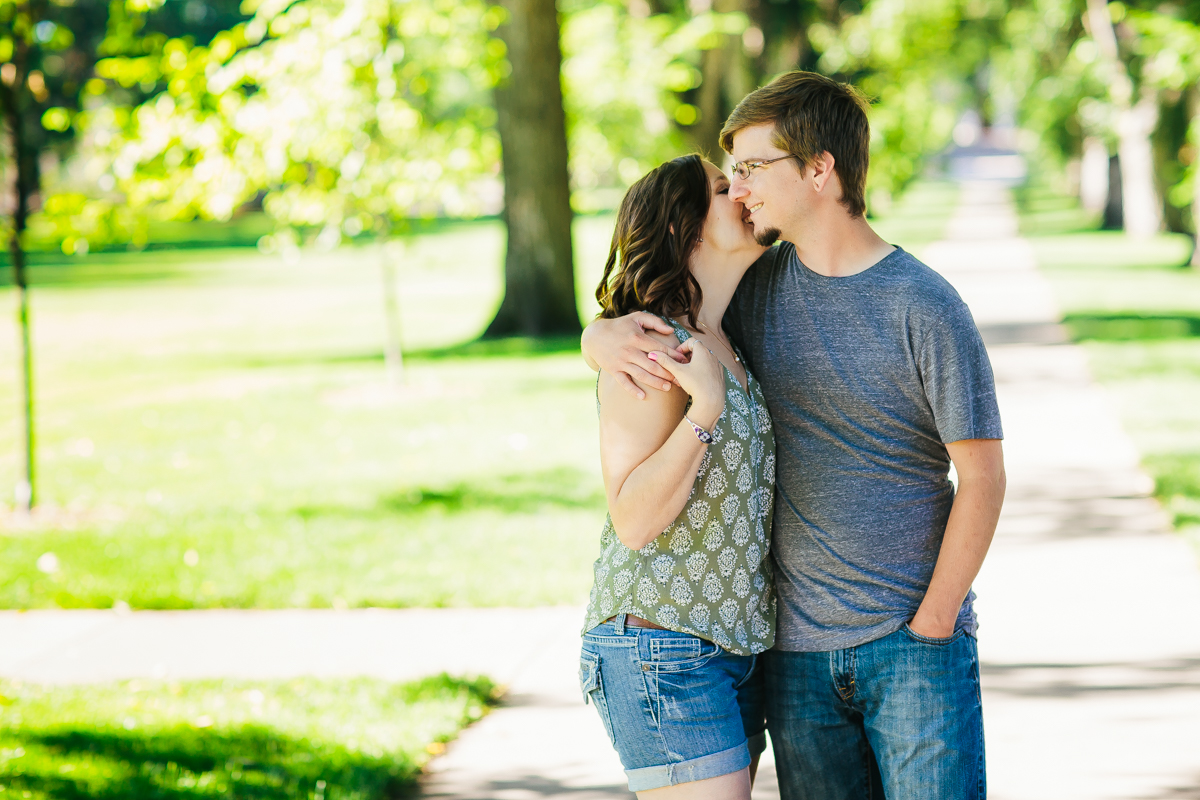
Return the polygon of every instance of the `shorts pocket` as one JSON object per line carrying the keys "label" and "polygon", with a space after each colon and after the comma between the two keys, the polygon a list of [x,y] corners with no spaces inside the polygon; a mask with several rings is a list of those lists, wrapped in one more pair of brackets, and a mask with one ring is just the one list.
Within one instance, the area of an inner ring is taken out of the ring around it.
{"label": "shorts pocket", "polygon": [[598,654],[583,650],[580,657],[579,674],[580,687],[585,705],[590,701],[597,710],[609,739],[613,742],[613,730],[607,702],[604,695],[600,668],[601,660]]}
{"label": "shorts pocket", "polygon": [[942,646],[951,644],[961,638],[965,633],[964,629],[958,628],[950,637],[930,637],[919,634],[912,630],[909,624],[905,623],[903,630],[906,635],[911,639],[920,643],[937,646]]}
{"label": "shorts pocket", "polygon": [[599,659],[597,655],[585,651],[581,653],[579,669],[579,682],[585,705],[589,700],[591,693],[599,687]]}
{"label": "shorts pocket", "polygon": [[700,668],[704,666],[715,656],[721,652],[721,648],[709,641],[693,636],[680,636],[676,637],[655,637],[650,641],[649,658],[642,663],[643,670],[653,670],[661,672],[681,672]]}

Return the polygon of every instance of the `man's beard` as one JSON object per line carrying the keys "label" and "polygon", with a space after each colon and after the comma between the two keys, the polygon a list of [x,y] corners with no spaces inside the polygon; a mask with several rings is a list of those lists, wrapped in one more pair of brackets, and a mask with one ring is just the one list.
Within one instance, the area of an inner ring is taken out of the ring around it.
{"label": "man's beard", "polygon": [[781,237],[781,231],[777,228],[768,228],[759,233],[755,233],[755,240],[758,245],[764,247],[772,246]]}

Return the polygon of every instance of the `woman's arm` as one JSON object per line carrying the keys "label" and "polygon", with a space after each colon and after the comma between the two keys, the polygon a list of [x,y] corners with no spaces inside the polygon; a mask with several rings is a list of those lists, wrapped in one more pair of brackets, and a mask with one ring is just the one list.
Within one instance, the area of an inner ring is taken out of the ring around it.
{"label": "woman's arm", "polygon": [[[687,502],[707,447],[683,417],[689,393],[679,386],[665,392],[648,392],[643,402],[623,390],[614,376],[602,371],[599,382],[601,463],[610,514],[618,538],[630,549],[640,549],[669,527]],[[724,375],[719,361],[701,345],[691,352],[695,339],[684,350],[691,353],[691,362],[683,365],[670,360],[663,349],[652,354],[654,358],[672,361],[667,371],[692,390],[693,403],[687,417],[710,432],[724,409]]]}

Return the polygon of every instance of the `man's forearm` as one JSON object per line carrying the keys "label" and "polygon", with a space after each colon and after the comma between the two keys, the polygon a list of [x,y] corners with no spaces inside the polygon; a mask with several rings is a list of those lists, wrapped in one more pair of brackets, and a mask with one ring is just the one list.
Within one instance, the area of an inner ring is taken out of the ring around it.
{"label": "man's forearm", "polygon": [[644,312],[634,312],[623,317],[612,319],[598,318],[589,323],[581,337],[581,351],[588,366],[596,371],[603,370],[613,377],[626,392],[642,400],[646,393],[637,385],[636,380],[651,388],[670,391],[673,385],[673,376],[660,365],[647,358],[646,353],[663,350],[665,345],[645,333],[648,329],[665,335],[673,333],[671,326],[652,314]]}
{"label": "man's forearm", "polygon": [[981,567],[994,534],[1004,496],[1004,476],[1002,471],[993,479],[977,479],[967,483],[961,483],[953,504],[933,575],[925,596],[911,624],[915,632],[934,637],[946,637],[952,635],[961,605]]}

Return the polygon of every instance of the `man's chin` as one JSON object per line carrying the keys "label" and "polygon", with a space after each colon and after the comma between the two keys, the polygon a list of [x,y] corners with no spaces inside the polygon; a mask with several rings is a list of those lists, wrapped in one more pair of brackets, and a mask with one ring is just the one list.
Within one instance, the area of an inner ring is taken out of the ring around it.
{"label": "man's chin", "polygon": [[758,245],[764,247],[770,247],[778,241],[781,235],[781,231],[777,228],[768,228],[760,232],[755,232],[755,240]]}

